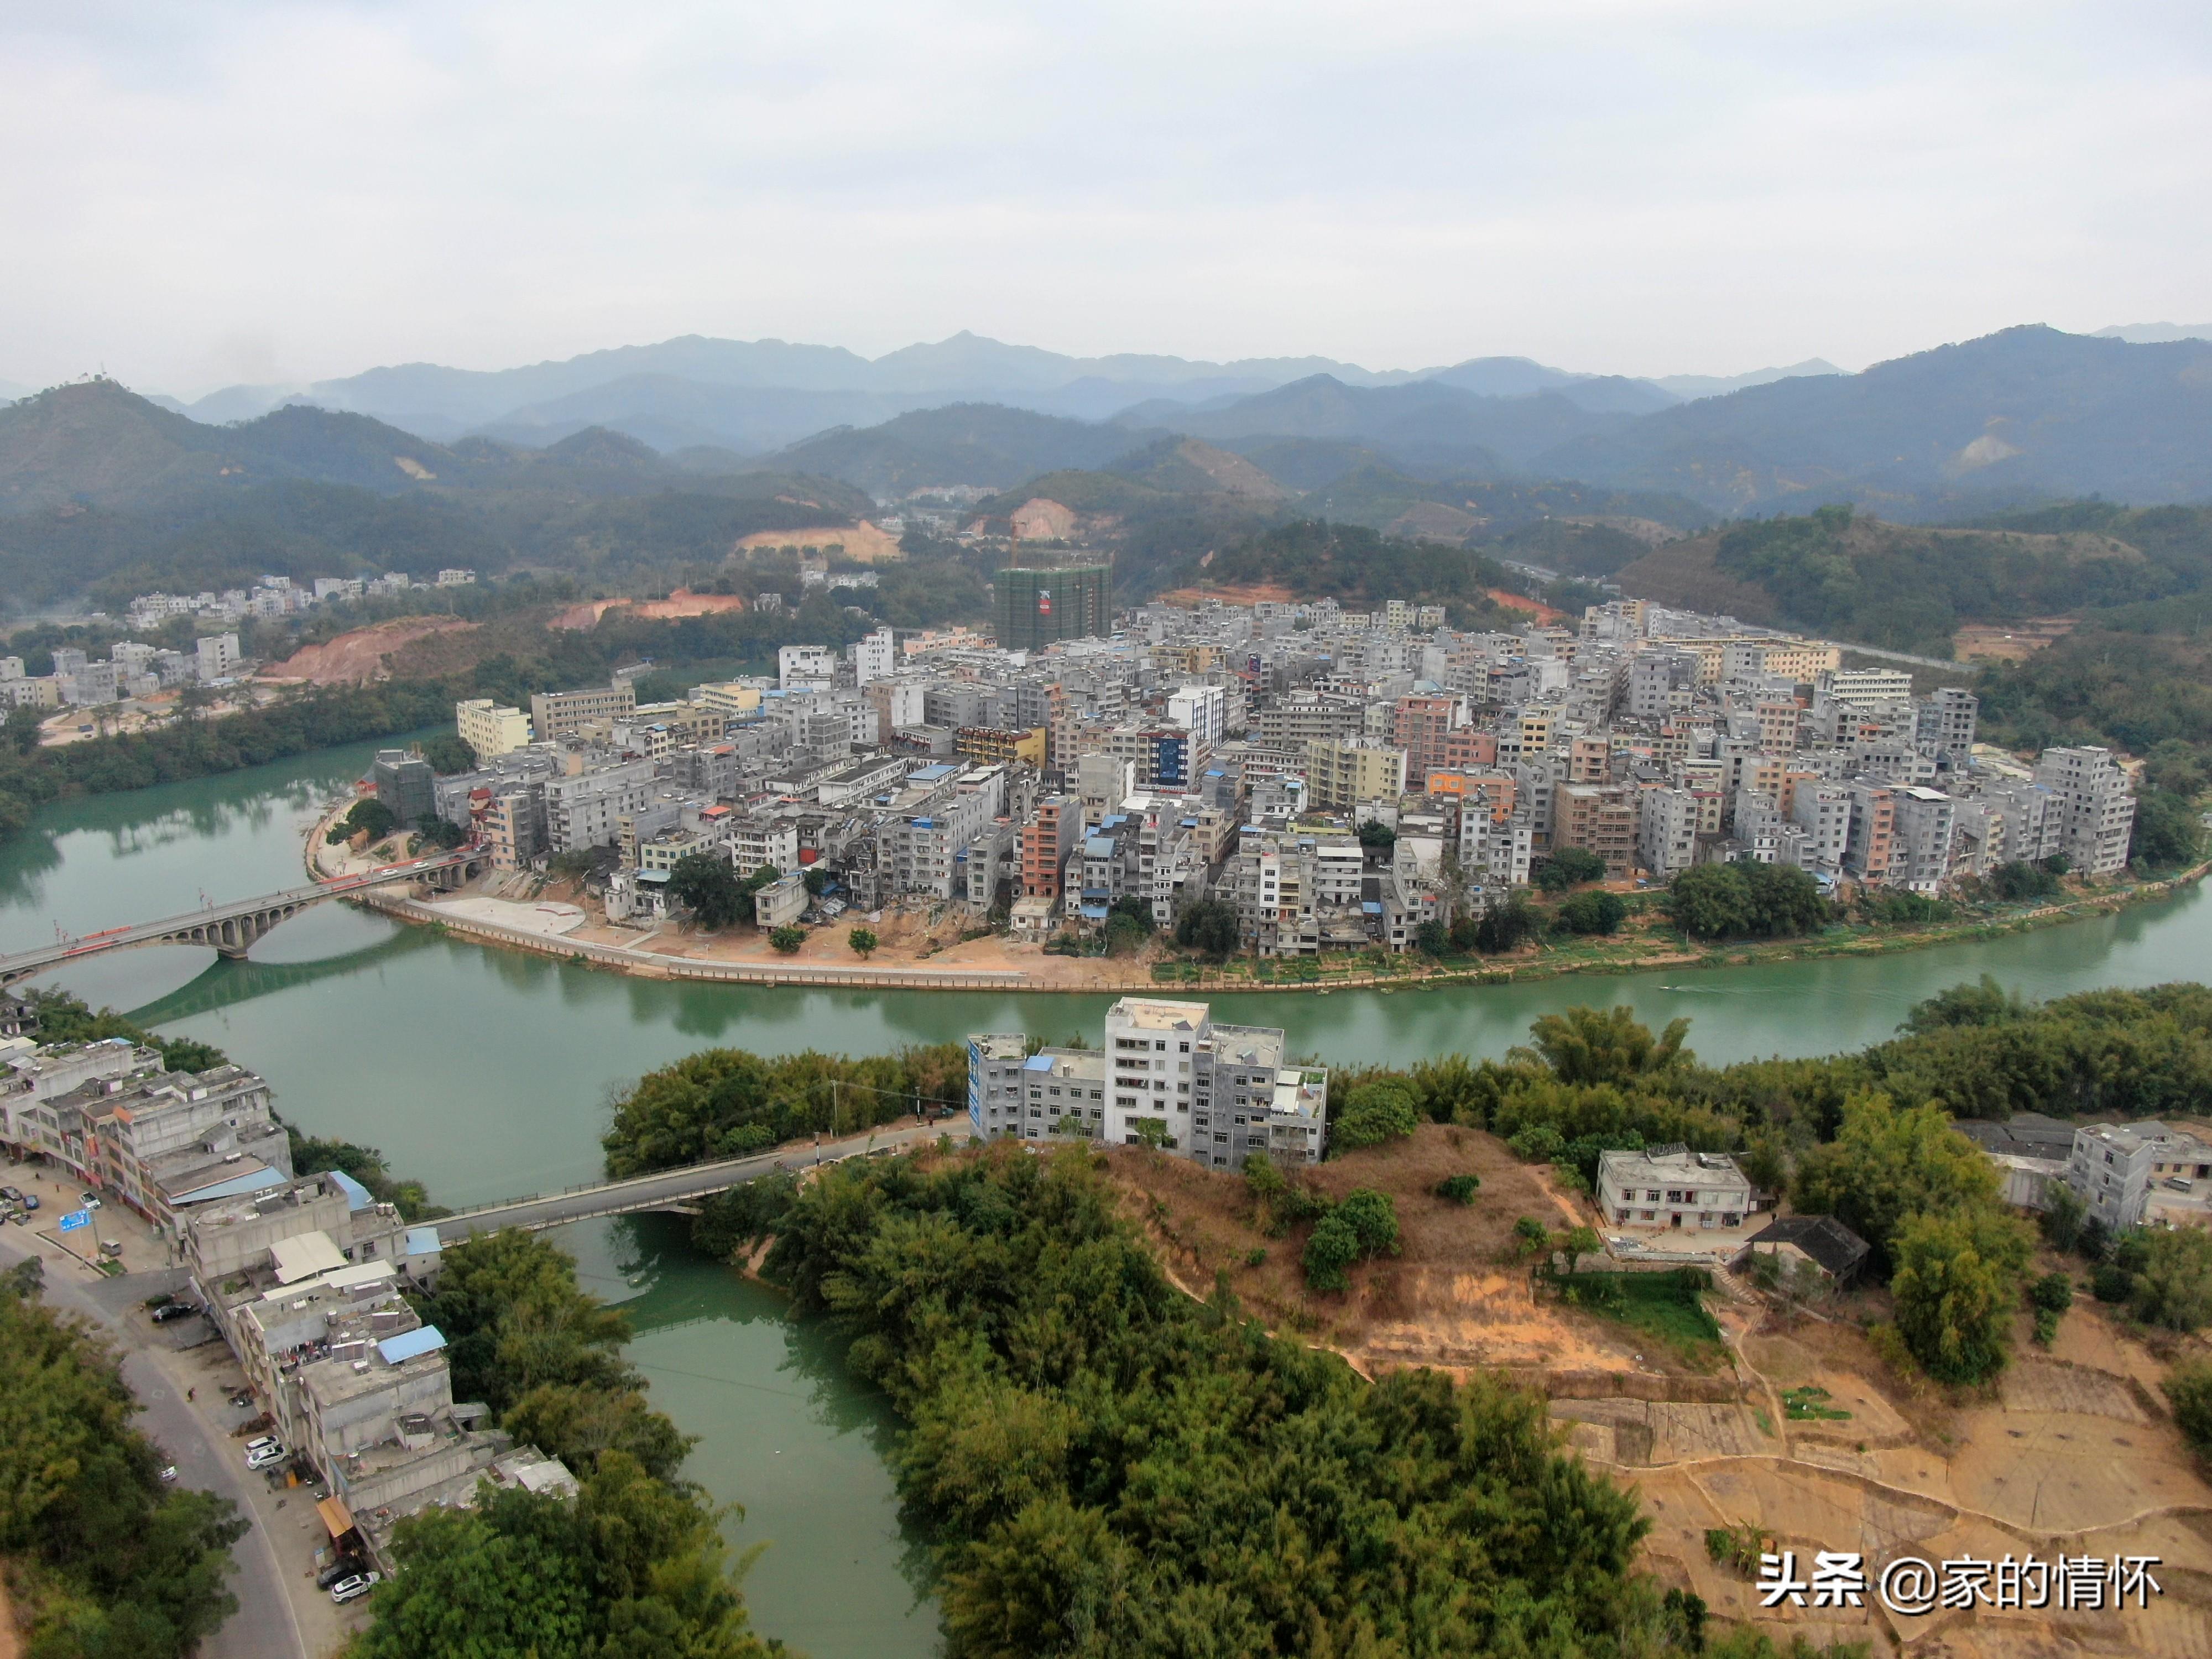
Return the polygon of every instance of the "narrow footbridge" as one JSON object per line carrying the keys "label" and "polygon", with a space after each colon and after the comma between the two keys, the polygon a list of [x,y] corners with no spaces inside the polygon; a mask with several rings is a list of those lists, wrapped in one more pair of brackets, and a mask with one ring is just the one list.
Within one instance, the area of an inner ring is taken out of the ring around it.
{"label": "narrow footbridge", "polygon": [[536,1194],[462,1212],[434,1221],[442,1244],[455,1244],[472,1236],[512,1228],[532,1231],[605,1217],[651,1212],[695,1212],[697,1200],[778,1170],[797,1172],[815,1165],[906,1149],[934,1139],[952,1125],[949,1122],[884,1131],[812,1145],[791,1145],[750,1157],[692,1164],[626,1180],[579,1186],[555,1194]]}
{"label": "narrow footbridge", "polygon": [[489,861],[487,853],[473,848],[436,854],[277,893],[216,905],[159,921],[116,927],[0,957],[0,985],[112,951],[147,945],[185,944],[214,947],[224,957],[243,957],[256,941],[284,921],[316,902],[400,883],[422,883],[434,889],[458,886]]}

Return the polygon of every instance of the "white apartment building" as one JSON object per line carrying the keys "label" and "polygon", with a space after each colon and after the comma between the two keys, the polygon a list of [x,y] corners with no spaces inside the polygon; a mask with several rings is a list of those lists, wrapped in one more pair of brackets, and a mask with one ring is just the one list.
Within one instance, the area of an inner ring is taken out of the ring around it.
{"label": "white apartment building", "polygon": [[780,689],[827,688],[834,684],[836,672],[836,653],[830,647],[819,646],[790,645],[778,648],[778,683]]}
{"label": "white apartment building", "polygon": [[1200,760],[1219,745],[1223,736],[1224,712],[1224,693],[1222,687],[1212,685],[1187,685],[1169,697],[1166,708],[1170,722],[1193,733],[1194,746],[1199,752],[1193,759]]}
{"label": "white apartment building", "polygon": [[1216,1024],[1206,1004],[1124,997],[1108,1012],[1103,1050],[1048,1048],[1032,1055],[1020,1034],[978,1034],[969,1038],[970,1130],[984,1139],[1013,1135],[1036,1141],[1073,1133],[1123,1146],[1156,1139],[1167,1150],[1212,1167],[1237,1168],[1255,1153],[1291,1164],[1318,1162],[1326,1132],[1328,1073],[1323,1068],[1285,1066],[1282,1030]]}
{"label": "white apartment building", "polygon": [[850,647],[855,671],[855,684],[862,686],[890,678],[897,663],[892,629],[885,627],[869,633]]}
{"label": "white apartment building", "polygon": [[1649,788],[1638,795],[1638,860],[1655,878],[1668,879],[1689,868],[1694,860],[1700,817],[1698,799],[1686,788]]}
{"label": "white apartment building", "polygon": [[1753,1188],[1731,1158],[1721,1154],[1692,1152],[1677,1144],[1638,1151],[1607,1151],[1601,1153],[1595,1200],[1607,1222],[1613,1226],[1663,1231],[1739,1227],[1753,1210]]}

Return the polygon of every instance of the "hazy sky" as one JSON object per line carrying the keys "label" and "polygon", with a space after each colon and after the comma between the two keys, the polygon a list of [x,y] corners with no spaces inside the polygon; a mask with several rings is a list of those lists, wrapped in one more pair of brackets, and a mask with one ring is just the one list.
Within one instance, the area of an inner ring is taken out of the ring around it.
{"label": "hazy sky", "polygon": [[1850,367],[2025,320],[2073,328],[2212,316],[2212,9],[2198,0],[2100,0],[2100,4],[1583,0],[1490,3],[356,3],[0,0],[0,379],[38,384],[100,368],[142,388],[191,395],[234,380],[301,380],[416,359],[488,368],[687,332],[839,343],[869,354],[964,329],[1079,353],[1140,349],[1208,357],[1318,352],[1383,368],[1513,352],[1584,370],[1729,373],[1820,354]]}

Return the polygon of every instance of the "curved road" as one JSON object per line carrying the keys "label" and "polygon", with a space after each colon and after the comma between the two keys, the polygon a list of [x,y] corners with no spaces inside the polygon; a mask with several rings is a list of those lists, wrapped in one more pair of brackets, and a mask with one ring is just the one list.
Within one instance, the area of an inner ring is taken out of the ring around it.
{"label": "curved road", "polygon": [[[58,1310],[80,1315],[112,1335],[123,1356],[123,1376],[144,1409],[138,1427],[167,1452],[185,1485],[231,1498],[251,1526],[232,1551],[237,1567],[228,1584],[239,1601],[237,1611],[200,1649],[204,1659],[307,1659],[307,1652],[273,1544],[258,1513],[256,1497],[235,1443],[212,1433],[210,1425],[185,1399],[186,1387],[172,1370],[172,1356],[148,1340],[149,1333],[164,1328],[112,1314],[70,1276],[77,1264],[40,1255],[46,1271],[45,1301]],[[0,1266],[11,1266],[32,1255],[9,1237],[0,1237]]]}

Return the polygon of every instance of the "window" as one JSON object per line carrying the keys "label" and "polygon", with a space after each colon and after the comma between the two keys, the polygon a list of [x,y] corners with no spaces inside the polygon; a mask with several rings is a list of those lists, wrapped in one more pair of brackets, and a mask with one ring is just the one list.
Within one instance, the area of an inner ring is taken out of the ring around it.
{"label": "window", "polygon": [[1229,1145],[1230,1138],[1227,1133],[1216,1132],[1213,1136],[1214,1143],[1219,1145]]}

